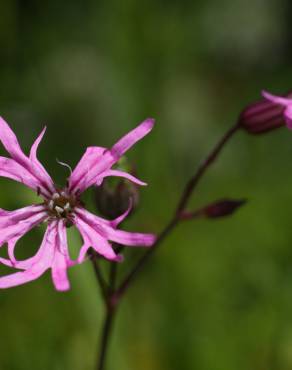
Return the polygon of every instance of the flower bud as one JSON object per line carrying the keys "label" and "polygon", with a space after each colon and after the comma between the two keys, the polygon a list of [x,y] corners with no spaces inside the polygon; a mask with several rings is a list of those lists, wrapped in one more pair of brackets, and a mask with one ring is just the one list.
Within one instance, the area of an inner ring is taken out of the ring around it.
{"label": "flower bud", "polygon": [[[139,190],[137,185],[123,178],[105,178],[100,186],[96,187],[95,194],[95,203],[99,212],[104,216],[110,219],[114,219],[122,215],[131,206],[130,214],[136,209],[139,201]],[[127,170],[130,174],[134,175],[133,166],[130,170],[125,158],[122,159],[124,160],[119,162],[119,169]]]}
{"label": "flower bud", "polygon": [[[248,133],[255,134],[259,134],[264,133],[277,128],[281,127],[285,125],[285,120],[283,115],[285,108],[281,105],[268,100],[263,98],[263,99],[257,101],[246,106],[246,107],[241,113],[239,119],[239,126],[246,130]],[[292,98],[292,94],[291,92],[283,96],[288,98]]]}
{"label": "flower bud", "polygon": [[180,214],[180,220],[189,220],[198,218],[202,217],[211,218],[218,218],[227,216],[232,214],[247,201],[243,199],[240,200],[226,199],[222,199],[214,202],[193,212],[184,211],[184,212]]}
{"label": "flower bud", "polygon": [[211,204],[204,208],[203,213],[207,218],[215,218],[224,217],[232,214],[240,207],[246,203],[246,200],[243,199],[239,200],[226,199],[222,199]]}

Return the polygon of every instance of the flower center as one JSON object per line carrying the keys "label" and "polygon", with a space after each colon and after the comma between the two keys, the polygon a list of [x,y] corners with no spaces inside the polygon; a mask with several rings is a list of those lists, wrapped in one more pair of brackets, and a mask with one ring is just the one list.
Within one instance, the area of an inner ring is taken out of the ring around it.
{"label": "flower center", "polygon": [[49,200],[45,201],[46,206],[50,217],[59,218],[64,218],[69,219],[73,217],[72,213],[74,209],[78,202],[75,196],[70,194],[65,190],[58,191],[58,190],[51,196],[53,197]]}

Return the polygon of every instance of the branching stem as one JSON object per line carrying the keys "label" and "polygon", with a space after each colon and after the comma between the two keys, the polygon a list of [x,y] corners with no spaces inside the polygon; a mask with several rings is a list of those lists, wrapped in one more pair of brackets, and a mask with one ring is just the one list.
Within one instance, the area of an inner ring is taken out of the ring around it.
{"label": "branching stem", "polygon": [[116,278],[117,270],[116,263],[112,263],[110,267],[109,282],[107,285],[101,274],[101,273],[95,257],[93,260],[96,276],[100,286],[105,305],[105,316],[100,340],[100,344],[97,365],[97,370],[104,370],[106,357],[108,350],[109,341],[112,330],[114,318],[116,315],[116,311],[121,299],[152,255],[154,254],[158,247],[180,222],[184,220],[183,215],[191,196],[196,188],[200,180],[214,161],[216,160],[226,144],[239,128],[238,123],[229,129],[218,142],[199,166],[195,174],[187,183],[179,201],[173,216],[166,226],[158,236],[153,246],[147,250],[117,288],[116,287]]}

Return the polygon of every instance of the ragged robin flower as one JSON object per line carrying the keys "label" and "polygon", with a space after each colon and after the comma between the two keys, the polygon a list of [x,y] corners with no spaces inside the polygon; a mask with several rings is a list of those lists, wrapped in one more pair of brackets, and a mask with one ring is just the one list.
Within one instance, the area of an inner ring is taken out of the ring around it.
{"label": "ragged robin flower", "polygon": [[278,96],[273,95],[263,90],[262,94],[265,98],[268,101],[282,108],[283,110],[282,115],[288,128],[291,130],[292,128],[292,98],[290,93],[290,95],[286,97]]}
{"label": "ragged robin flower", "polygon": [[[121,256],[116,254],[109,241],[128,246],[141,246],[148,247],[152,245],[155,239],[153,234],[132,233],[116,229],[118,225],[127,215],[129,210],[114,220],[106,220],[91,213],[85,209],[80,198],[81,194],[89,187],[101,185],[105,177],[112,176],[122,177],[140,185],[146,184],[126,172],[112,169],[112,167],[128,149],[150,132],[154,124],[154,119],[147,119],[117,142],[111,149],[100,147],[88,147],[76,167],[72,172],[65,187],[61,189],[55,186],[51,178],[37,158],[37,148],[45,132],[45,128],[32,145],[29,157],[23,152],[14,133],[5,121],[0,117],[0,140],[12,158],[0,157],[0,176],[9,178],[22,183],[31,188],[43,199],[40,204],[32,205],[13,211],[0,210],[0,246],[8,245],[8,252],[9,258],[0,258],[0,262],[6,265],[21,270],[0,278],[0,288],[6,288],[19,285],[37,279],[47,270],[51,268],[53,281],[56,289],[60,291],[68,290],[70,286],[67,274],[67,268],[86,259],[88,250],[92,248],[101,256],[112,261],[121,261]],[[39,251],[33,257],[20,261],[15,258],[14,250],[17,242],[21,237],[33,228],[44,222],[48,223]],[[70,258],[68,249],[66,227],[75,226],[79,231],[84,241],[76,261]]]}
{"label": "ragged robin flower", "polygon": [[272,95],[263,91],[263,98],[248,105],[244,108],[240,115],[238,125],[251,134],[262,134],[281,127],[285,125],[288,117],[284,118],[286,114],[285,111],[286,106],[285,103],[292,104],[292,96],[291,91],[283,96],[279,97],[272,96]]}

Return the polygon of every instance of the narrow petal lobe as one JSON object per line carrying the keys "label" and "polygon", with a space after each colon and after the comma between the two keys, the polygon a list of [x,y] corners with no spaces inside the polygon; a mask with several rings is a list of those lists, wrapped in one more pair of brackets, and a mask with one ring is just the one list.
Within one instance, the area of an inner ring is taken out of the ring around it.
{"label": "narrow petal lobe", "polygon": [[[78,191],[83,192],[89,187],[95,184],[100,185],[103,177],[108,176],[108,172],[115,163],[120,159],[122,155],[136,143],[151,131],[154,125],[154,119],[147,119],[117,142],[110,150],[106,150],[103,148],[98,147],[88,148],[75,169],[74,170],[69,179],[70,190],[74,192]],[[120,176],[127,177],[132,181],[145,185],[140,180],[136,179],[130,175],[126,175],[122,173],[118,174],[116,171],[114,176]]]}
{"label": "narrow petal lobe", "polygon": [[48,227],[44,236],[43,241],[38,253],[33,259],[29,259],[30,263],[26,265],[25,262],[22,268],[27,268],[25,271],[17,272],[0,278],[0,288],[7,288],[20,285],[34,280],[41,276],[47,269],[51,266],[54,255],[54,247],[56,238],[57,230],[57,226],[55,222],[52,222]]}

